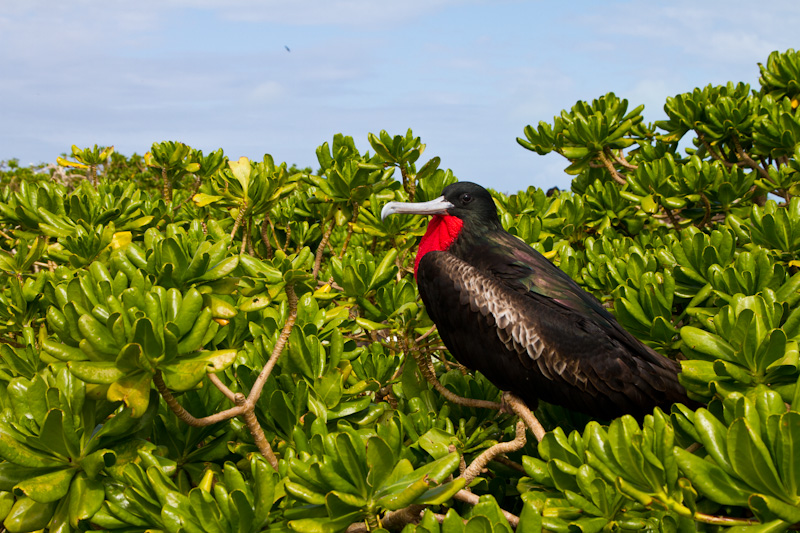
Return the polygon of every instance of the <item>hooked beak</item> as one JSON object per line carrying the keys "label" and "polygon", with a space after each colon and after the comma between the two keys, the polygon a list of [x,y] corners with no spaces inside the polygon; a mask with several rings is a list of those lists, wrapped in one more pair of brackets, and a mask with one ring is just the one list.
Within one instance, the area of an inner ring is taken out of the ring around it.
{"label": "hooked beak", "polygon": [[388,203],[382,208],[381,215],[381,220],[385,220],[390,214],[408,214],[431,215],[443,215],[448,214],[447,210],[455,206],[445,199],[443,195],[438,198],[427,202],[412,203],[408,203],[392,201]]}

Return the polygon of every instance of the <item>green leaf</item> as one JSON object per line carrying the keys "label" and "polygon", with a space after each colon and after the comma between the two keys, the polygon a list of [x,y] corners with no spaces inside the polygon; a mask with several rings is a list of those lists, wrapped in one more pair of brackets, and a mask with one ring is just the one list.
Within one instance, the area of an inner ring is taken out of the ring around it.
{"label": "green leaf", "polygon": [[753,489],[743,482],[726,474],[720,467],[712,463],[688,452],[678,447],[674,447],[674,454],[681,470],[687,475],[699,492],[713,501],[723,505],[746,506]]}
{"label": "green leaf", "polygon": [[728,343],[718,336],[707,331],[691,326],[686,326],[680,329],[681,338],[688,347],[700,353],[711,356],[721,358],[727,361],[737,362],[734,350]]}
{"label": "green leaf", "polygon": [[351,435],[346,433],[342,433],[336,436],[335,444],[338,454],[338,458],[342,463],[348,475],[349,479],[357,488],[361,494],[367,494],[366,477],[367,473],[363,470],[366,462],[365,452],[360,441],[355,441]]}
{"label": "green leaf", "polygon": [[753,494],[749,500],[749,505],[753,508],[766,508],[772,513],[788,523],[795,523],[800,522],[800,509],[795,505],[788,504],[777,498],[761,494]]}
{"label": "green leaf", "polygon": [[46,455],[23,444],[14,438],[8,428],[4,423],[0,423],[0,456],[10,462],[21,466],[37,468],[48,467],[61,466],[64,464],[54,460],[51,456]]}
{"label": "green leaf", "polygon": [[734,470],[740,478],[744,479],[758,491],[765,494],[779,497],[785,493],[785,488],[778,475],[768,450],[759,436],[745,418],[737,418],[729,427],[727,440],[728,454]]}
{"label": "green leaf", "polygon": [[376,436],[371,438],[367,441],[366,456],[368,469],[367,480],[368,485],[374,490],[381,486],[390,475],[394,467],[395,459],[391,449],[382,438]]}
{"label": "green leaf", "polygon": [[54,502],[61,499],[68,493],[73,476],[77,473],[73,467],[67,467],[26,480],[16,485],[13,491],[18,495],[24,495],[39,503],[45,503]]}
{"label": "green leaf", "polygon": [[712,414],[708,410],[701,408],[696,411],[695,416],[695,428],[699,436],[704,447],[708,453],[723,470],[730,475],[734,475],[734,470],[728,457],[727,442],[727,428]]}
{"label": "green leaf", "polygon": [[105,498],[104,488],[101,481],[89,479],[85,474],[81,472],[74,478],[70,492],[69,509],[69,519],[70,525],[74,528],[78,527],[79,522],[90,519],[101,507]]}
{"label": "green leaf", "polygon": [[74,361],[69,361],[68,366],[71,373],[79,379],[88,383],[101,384],[110,384],[120,379],[124,376],[124,372],[116,366],[116,362]]}
{"label": "green leaf", "polygon": [[28,497],[23,497],[18,499],[4,520],[3,524],[9,533],[26,533],[42,529],[47,526],[51,519],[56,508],[57,502],[39,503]]}

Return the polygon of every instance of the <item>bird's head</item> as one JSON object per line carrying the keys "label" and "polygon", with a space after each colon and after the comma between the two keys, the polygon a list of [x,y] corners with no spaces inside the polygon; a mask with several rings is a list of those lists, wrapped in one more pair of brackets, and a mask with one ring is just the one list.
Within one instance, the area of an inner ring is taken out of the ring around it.
{"label": "bird's head", "polygon": [[410,214],[433,215],[426,232],[420,243],[415,265],[415,275],[420,260],[425,253],[436,250],[443,251],[448,249],[465,228],[469,231],[479,233],[483,230],[501,228],[496,206],[489,192],[479,185],[469,182],[458,182],[445,187],[441,196],[431,201],[416,203],[390,202],[383,207],[381,214],[382,220],[392,214]]}
{"label": "bird's head", "polygon": [[390,202],[383,207],[380,218],[384,219],[393,214],[412,214],[449,216],[456,217],[469,226],[476,225],[500,224],[496,206],[493,199],[488,191],[480,185],[469,182],[457,182],[444,188],[441,196],[431,201],[418,203]]}

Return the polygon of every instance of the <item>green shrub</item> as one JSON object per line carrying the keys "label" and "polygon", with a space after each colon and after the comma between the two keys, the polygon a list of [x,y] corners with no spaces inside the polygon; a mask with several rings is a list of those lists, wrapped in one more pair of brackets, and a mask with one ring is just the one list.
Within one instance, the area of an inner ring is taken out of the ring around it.
{"label": "green shrub", "polygon": [[[430,200],[457,178],[436,158],[421,160],[425,147],[414,133],[369,135],[370,152],[361,152],[350,137],[338,135],[317,150],[319,172],[275,163],[269,154],[262,161],[230,160],[219,150],[207,155],[179,142],[155,143],[145,156],[122,157],[110,147],[76,148],[47,173],[10,162],[0,169],[0,496],[0,518],[8,532],[49,531],[353,531],[382,528],[412,532],[493,531],[710,530],[728,526],[756,531],[783,531],[800,522],[800,387],[800,309],[800,199],[800,53],[771,53],[755,91],[745,84],[710,86],[666,99],[667,120],[645,125],[641,111],[611,93],[563,112],[551,122],[525,127],[520,145],[541,155],[554,151],[566,157],[573,190],[549,195],[532,187],[511,196],[494,193],[503,223],[612,308],[624,328],[682,366],[681,381],[703,408],[675,405],[669,414],[658,410],[639,423],[630,417],[597,422],[555,406],[541,405],[537,413],[549,432],[536,444],[515,416],[499,408],[500,392],[482,376],[462,369],[447,353],[417,297],[412,260],[426,221],[412,217],[380,220],[380,209],[388,200]],[[677,145],[689,135],[691,147],[681,154]]]}

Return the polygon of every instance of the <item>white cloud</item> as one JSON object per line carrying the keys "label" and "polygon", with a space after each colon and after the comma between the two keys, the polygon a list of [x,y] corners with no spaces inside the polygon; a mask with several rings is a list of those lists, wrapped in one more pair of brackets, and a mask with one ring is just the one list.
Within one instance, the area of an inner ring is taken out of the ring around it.
{"label": "white cloud", "polygon": [[[752,63],[763,59],[771,50],[788,48],[795,39],[798,24],[800,20],[800,4],[794,0],[763,0],[756,4],[726,0],[711,0],[700,2],[693,0],[676,0],[665,4],[640,1],[608,3],[579,18],[583,24],[606,38],[606,43],[613,43],[614,52],[628,55],[638,52],[638,57],[645,58],[657,51],[671,48],[684,51],[683,57],[697,61],[711,61],[718,65]],[[618,39],[622,35],[634,40]]]}
{"label": "white cloud", "polygon": [[737,2],[676,0],[669,4],[635,1],[556,3],[420,0],[381,3],[365,0],[142,0],[132,3],[82,0],[60,3],[49,0],[5,1],[0,14],[0,112],[5,130],[0,132],[0,158],[51,159],[72,144],[114,143],[122,153],[147,150],[152,142],[175,138],[207,151],[221,146],[233,157],[272,153],[278,160],[315,165],[314,148],[338,132],[353,136],[361,150],[367,149],[366,132],[384,129],[395,135],[411,127],[428,145],[427,157],[437,155],[462,178],[494,183],[501,189],[566,182],[560,157],[543,158],[518,147],[514,141],[526,125],[548,120],[580,99],[589,101],[611,90],[635,105],[645,103],[648,122],[656,119],[666,97],[708,83],[758,79],[757,61],[765,61],[770,50],[793,47],[800,21],[800,2],[761,0],[757,6]]}

